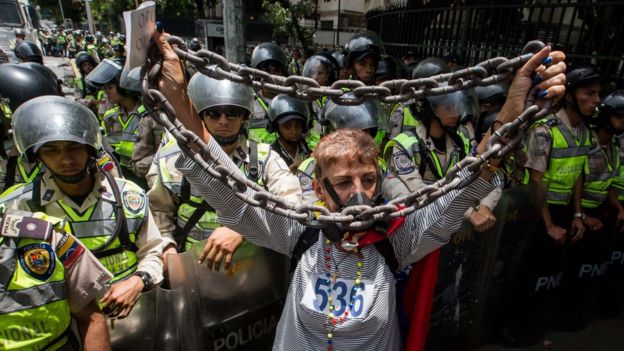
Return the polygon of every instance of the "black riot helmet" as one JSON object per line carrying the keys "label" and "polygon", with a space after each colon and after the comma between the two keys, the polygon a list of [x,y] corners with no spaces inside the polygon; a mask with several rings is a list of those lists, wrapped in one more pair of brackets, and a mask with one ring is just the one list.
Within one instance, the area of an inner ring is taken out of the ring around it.
{"label": "black riot helmet", "polygon": [[603,113],[603,112],[612,115],[624,115],[624,94],[620,91],[616,91],[605,97],[601,104],[600,108],[600,112]]}
{"label": "black riot helmet", "polygon": [[338,64],[338,67],[341,69],[346,67],[344,51],[342,50],[336,50],[331,54]]}
{"label": "black riot helmet", "polygon": [[[416,115],[418,119],[422,120],[428,128],[432,118],[436,118],[444,129],[448,131],[455,131],[460,123],[473,119],[479,115],[479,111],[478,100],[474,92],[470,89],[466,90],[461,90],[443,95],[431,96],[421,99],[420,112]],[[453,126],[446,126],[443,122],[444,117],[453,117],[457,119],[457,123]],[[441,85],[446,86],[446,82]]]}
{"label": "black riot helmet", "polygon": [[[339,105],[330,100],[327,104],[325,115],[325,119],[333,131],[346,128],[363,130],[367,132],[374,138],[379,128],[384,126],[385,120],[385,113],[379,101],[374,99],[365,99],[360,105]],[[350,92],[347,96],[352,95]]]}
{"label": "black riot helmet", "polygon": [[37,45],[32,42],[28,41],[24,41],[18,45],[15,49],[15,53],[18,58],[23,62],[35,62],[43,64],[43,55],[41,49]]}
{"label": "black riot helmet", "polygon": [[400,69],[397,60],[391,56],[383,56],[379,62],[377,68],[375,75],[375,80],[380,81],[391,80],[399,78],[400,74]]}
{"label": "black riot helmet", "polygon": [[95,60],[91,55],[86,52],[82,51],[83,52],[78,53],[75,60],[76,65],[82,74],[84,74],[82,67],[83,63],[87,62],[91,63],[94,68],[98,65],[97,64]]}
{"label": "black riot helmet", "polygon": [[500,82],[498,83],[492,84],[485,86],[478,86],[474,88],[476,94],[480,103],[497,103],[504,102],[506,98],[509,87],[508,83],[504,82]]}
{"label": "black riot helmet", "polygon": [[385,54],[385,50],[383,42],[376,32],[370,31],[367,31],[355,34],[345,46],[346,64],[347,67],[353,67],[354,62],[363,60],[366,57],[370,55],[377,63],[381,59],[381,55]]}
{"label": "black riot helmet", "polygon": [[564,98],[560,100],[562,105],[577,111],[580,114],[586,117],[591,117],[581,111],[580,107],[576,99],[575,94],[576,90],[580,88],[587,87],[595,83],[601,83],[602,77],[597,68],[593,66],[577,66],[569,69],[566,73],[566,92]]}
{"label": "black riot helmet", "polygon": [[123,69],[123,64],[118,60],[105,59],[93,69],[85,79],[86,83],[97,88],[99,88],[109,83],[118,83],[120,77]]}
{"label": "black riot helmet", "polygon": [[93,44],[95,41],[95,37],[91,34],[87,34],[85,37],[85,41],[88,43]]}
{"label": "black riot helmet", "polygon": [[311,118],[311,110],[309,103],[284,94],[280,94],[273,98],[269,106],[268,115],[269,123],[268,127],[273,131],[278,131],[278,125],[294,119],[302,120],[303,130],[303,134],[309,129]]}
{"label": "black riot helmet", "polygon": [[264,42],[257,45],[254,49],[252,53],[251,62],[252,67],[257,69],[264,70],[271,63],[278,66],[282,70],[284,75],[286,75],[286,69],[288,60],[286,55],[282,48],[278,45],[274,43],[270,42]]}
{"label": "black riot helmet", "polygon": [[[599,128],[608,125],[612,128],[614,127],[610,125],[610,117],[614,116],[618,116],[618,118],[624,118],[624,94],[620,91],[616,91],[605,97],[598,109],[598,113],[594,119],[593,117],[589,125]],[[622,130],[614,130],[614,132],[618,134],[622,133]]]}
{"label": "black riot helmet", "polygon": [[596,67],[592,66],[581,66],[570,68],[566,74],[566,92],[571,92],[582,86],[586,86],[595,82],[600,82],[602,78],[600,73]]}
{"label": "black riot helmet", "polygon": [[414,79],[425,78],[433,76],[450,72],[447,62],[443,59],[436,57],[429,57],[418,63],[412,72],[411,76],[413,80]]}
{"label": "black riot helmet", "polygon": [[47,95],[58,95],[58,83],[56,78],[40,69],[32,68],[37,63],[27,64],[17,64],[8,63],[0,65],[0,97],[8,104],[12,111],[14,111],[25,102],[36,97]]}
{"label": "black riot helmet", "polygon": [[[322,85],[329,86],[338,79],[340,66],[333,56],[326,54],[316,54],[309,58],[304,65],[302,73],[303,76],[314,79]],[[324,73],[327,81],[324,81],[321,77]]]}

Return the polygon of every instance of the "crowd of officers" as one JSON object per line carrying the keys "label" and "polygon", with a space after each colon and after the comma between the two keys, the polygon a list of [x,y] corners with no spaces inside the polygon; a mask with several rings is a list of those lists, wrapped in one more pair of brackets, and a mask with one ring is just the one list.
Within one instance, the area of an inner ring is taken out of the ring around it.
{"label": "crowd of officers", "polygon": [[[174,165],[182,153],[177,142],[149,117],[141,101],[139,69],[124,70],[123,35],[70,31],[59,28],[43,35],[46,53],[72,57],[79,71],[74,99],[59,96],[58,82],[43,65],[0,63],[0,94],[2,98],[2,142],[0,150],[0,202],[4,211],[0,247],[0,287],[4,299],[0,312],[0,349],[62,349],[63,345],[75,345],[70,326],[73,315],[85,349],[109,348],[104,314],[111,318],[126,318],[142,293],[162,283],[167,271],[167,255],[188,250],[194,243],[208,239],[200,258],[213,268],[229,267],[234,252],[244,237],[219,223],[218,215]],[[372,99],[355,106],[341,106],[324,97],[309,103],[265,89],[256,89],[195,73],[188,82],[188,95],[211,135],[250,180],[295,203],[318,203],[312,185],[315,170],[313,152],[321,137],[335,130],[350,128],[363,130],[373,137],[383,157],[378,160],[384,179],[379,193],[387,201],[434,183],[464,157],[476,154],[476,147],[484,134],[499,127],[494,121],[507,96],[507,82],[402,103],[384,104]],[[503,183],[463,215],[479,233],[490,229],[498,219],[492,214],[504,188],[536,182],[547,192],[534,239],[535,255],[519,280],[512,317],[504,323],[506,342],[517,346],[535,343],[552,324],[541,313],[555,305],[560,329],[577,330],[585,327],[591,315],[579,309],[592,304],[585,292],[552,303],[553,286],[540,286],[539,277],[563,274],[561,286],[574,279],[580,262],[597,246],[605,256],[611,236],[609,223],[624,220],[624,164],[624,96],[619,92],[601,96],[601,74],[592,66],[572,66],[567,73],[566,94],[550,115],[532,124],[523,147],[494,171]],[[348,78],[371,85],[394,79],[430,77],[460,68],[456,55],[417,61],[410,52],[403,61],[385,54],[382,42],[374,32],[356,34],[342,50],[302,56],[296,49],[289,58],[279,45],[269,42],[256,45],[251,56],[251,66],[274,75],[299,74],[313,79],[323,86]]]}

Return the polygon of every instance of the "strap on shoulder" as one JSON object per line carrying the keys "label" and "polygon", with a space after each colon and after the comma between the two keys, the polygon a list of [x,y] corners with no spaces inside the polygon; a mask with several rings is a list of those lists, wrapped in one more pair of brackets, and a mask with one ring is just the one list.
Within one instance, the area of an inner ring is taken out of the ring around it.
{"label": "strap on shoulder", "polygon": [[249,161],[250,159],[248,174],[248,178],[256,183],[259,177],[258,158],[258,146],[256,142],[252,140],[248,140],[249,150]]}
{"label": "strap on shoulder", "polygon": [[291,273],[296,269],[298,263],[305,252],[313,245],[318,241],[320,232],[320,228],[307,227],[301,235],[294,248],[291,255]]}

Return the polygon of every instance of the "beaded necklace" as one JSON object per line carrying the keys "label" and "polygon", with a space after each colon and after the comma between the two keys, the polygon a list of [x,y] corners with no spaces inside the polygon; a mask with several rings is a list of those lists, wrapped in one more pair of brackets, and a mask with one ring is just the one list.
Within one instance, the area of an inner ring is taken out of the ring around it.
{"label": "beaded necklace", "polygon": [[[333,351],[333,333],[337,325],[338,325],[344,322],[353,308],[356,294],[361,285],[361,270],[363,266],[363,254],[358,250],[357,246],[352,250],[358,257],[356,276],[353,287],[350,293],[349,302],[343,313],[340,315],[334,315],[335,308],[332,296],[332,292],[335,287],[337,278],[339,277],[338,264],[334,263],[334,274],[331,274],[331,268],[333,244],[330,240],[326,239],[324,242],[326,277],[326,283],[328,287],[327,293],[330,312],[324,326],[327,333],[327,351]],[[341,263],[346,256],[339,262],[337,263]]]}

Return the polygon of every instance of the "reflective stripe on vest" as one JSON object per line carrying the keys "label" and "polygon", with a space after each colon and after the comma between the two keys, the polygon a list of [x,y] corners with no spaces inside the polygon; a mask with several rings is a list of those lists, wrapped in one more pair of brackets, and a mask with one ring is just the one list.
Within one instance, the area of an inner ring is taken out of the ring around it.
{"label": "reflective stripe on vest", "polygon": [[571,133],[567,126],[558,120],[552,115],[551,115],[535,123],[540,124],[548,123],[552,144],[548,167],[543,177],[543,182],[548,185],[547,196],[547,202],[550,204],[567,205],[569,203],[576,180],[580,176],[588,157],[590,146],[590,140],[588,131],[584,124],[580,123],[581,133],[580,140],[577,140]]}
{"label": "reflective stripe on vest", "polygon": [[[0,349],[5,350],[57,350],[68,343],[71,318],[65,282],[64,268],[49,243],[27,238],[17,240],[17,250],[8,247],[8,240],[0,239],[0,250],[4,258],[0,264],[7,274],[1,277],[0,288]],[[42,271],[47,267],[45,277],[40,279],[32,276],[36,264]],[[24,251],[23,256],[18,257],[18,251]]]}
{"label": "reflective stripe on vest", "polygon": [[37,164],[30,172],[25,169],[24,166],[23,162],[26,162],[20,157],[18,157],[17,166],[18,166],[19,174],[20,180],[19,178],[19,183],[29,183],[33,181],[40,173],[43,164],[42,162],[38,162]]}
{"label": "reflective stripe on vest", "polygon": [[612,156],[610,160],[604,149],[596,141],[590,150],[588,157],[588,162],[585,163],[584,171],[585,177],[582,192],[581,205],[585,208],[597,208],[606,198],[608,193],[608,189],[617,175],[613,172],[619,168],[619,151],[617,146],[612,144],[611,152]]}
{"label": "reflective stripe on vest", "polygon": [[403,120],[401,128],[401,132],[407,132],[405,131],[415,130],[416,128],[420,123],[413,115],[409,106],[404,106],[403,111]]}
{"label": "reflective stripe on vest", "polygon": [[136,138],[139,131],[138,129],[141,117],[146,111],[144,106],[140,105],[136,111],[127,116],[125,123],[121,117],[122,113],[121,107],[117,106],[107,111],[104,118],[105,121],[110,118],[114,118],[122,126],[121,135],[117,136],[112,136],[107,134],[110,143],[113,147],[115,151],[120,157],[120,164],[126,167],[128,167],[133,154]]}

